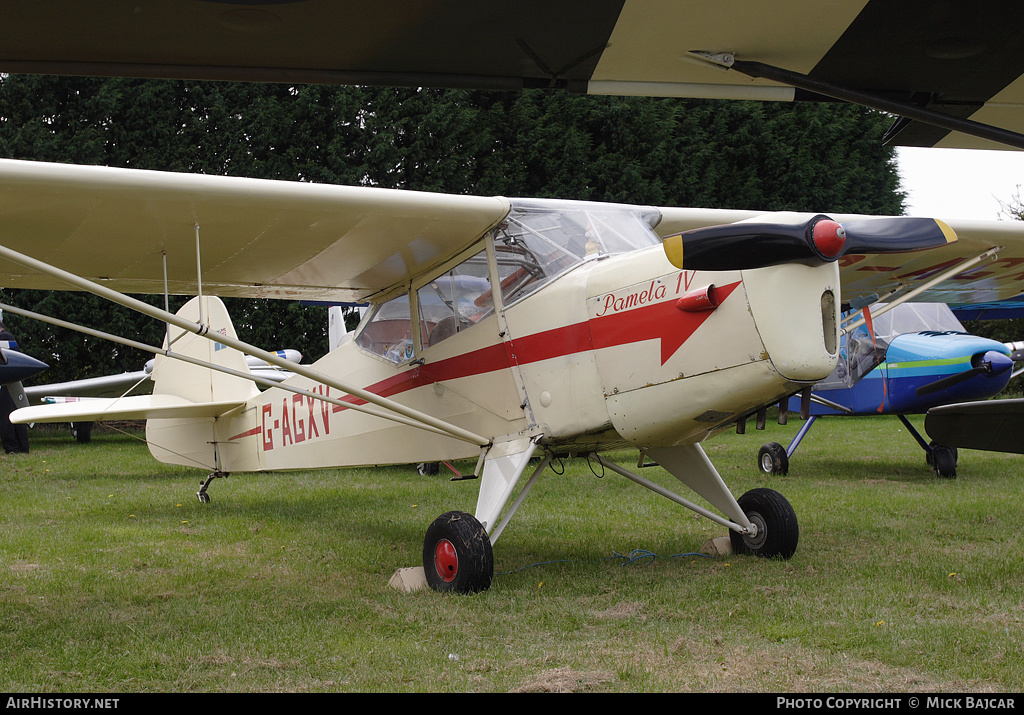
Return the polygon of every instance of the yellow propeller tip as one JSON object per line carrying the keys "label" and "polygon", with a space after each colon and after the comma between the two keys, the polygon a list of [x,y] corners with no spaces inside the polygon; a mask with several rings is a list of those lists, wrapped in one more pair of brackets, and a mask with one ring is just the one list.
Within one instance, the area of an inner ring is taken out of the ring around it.
{"label": "yellow propeller tip", "polygon": [[677,269],[683,269],[683,242],[680,234],[667,237],[663,242],[663,248],[668,259]]}

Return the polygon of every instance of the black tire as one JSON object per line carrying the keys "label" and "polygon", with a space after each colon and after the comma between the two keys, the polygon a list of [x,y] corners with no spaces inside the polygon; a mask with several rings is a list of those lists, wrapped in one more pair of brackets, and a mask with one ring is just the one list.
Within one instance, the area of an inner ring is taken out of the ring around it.
{"label": "black tire", "polygon": [[934,468],[935,465],[933,455],[934,450],[939,447],[942,447],[951,451],[954,463],[958,463],[958,449],[955,447],[944,447],[933,440],[929,444],[929,450],[926,450],[926,462],[929,466]]}
{"label": "black tire", "polygon": [[951,448],[939,445],[936,445],[932,447],[933,467],[937,475],[944,478],[952,478],[956,477],[957,454],[955,448]]}
{"label": "black tire", "polygon": [[72,434],[79,443],[89,443],[91,440],[91,435],[93,424],[92,422],[77,422],[75,423],[71,423]]}
{"label": "black tire", "polygon": [[435,475],[439,474],[440,468],[440,464],[437,462],[431,462],[429,463],[421,463],[417,464],[417,471],[419,475],[426,476]]}
{"label": "black tire", "polygon": [[765,488],[756,488],[742,495],[737,502],[750,521],[758,527],[758,533],[753,537],[729,531],[734,553],[748,554],[768,558],[779,558],[788,559],[794,554],[798,543],[799,529],[795,512],[787,500],[776,491]]}
{"label": "black tire", "polygon": [[762,446],[758,455],[758,464],[762,472],[766,474],[788,475],[789,460],[786,449],[780,444],[773,441]]}
{"label": "black tire", "polygon": [[428,586],[439,592],[475,593],[489,589],[493,575],[493,555],[492,546],[485,529],[475,517],[464,512],[452,511],[439,516],[428,528],[425,536],[423,550],[423,566]]}

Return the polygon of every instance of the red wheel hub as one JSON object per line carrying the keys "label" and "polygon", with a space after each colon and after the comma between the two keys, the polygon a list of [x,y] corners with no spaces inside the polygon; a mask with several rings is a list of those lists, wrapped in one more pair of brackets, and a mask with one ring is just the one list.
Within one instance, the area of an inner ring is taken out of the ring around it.
{"label": "red wheel hub", "polygon": [[435,570],[439,577],[445,582],[451,582],[456,578],[458,571],[458,555],[452,543],[446,539],[442,539],[435,544],[434,555],[434,564]]}

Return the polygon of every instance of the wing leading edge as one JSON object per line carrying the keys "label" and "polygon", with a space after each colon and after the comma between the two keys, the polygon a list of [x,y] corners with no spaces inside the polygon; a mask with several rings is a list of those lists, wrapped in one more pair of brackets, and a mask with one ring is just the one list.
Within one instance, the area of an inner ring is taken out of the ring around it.
{"label": "wing leading edge", "polygon": [[[164,256],[170,293],[197,294],[197,246],[200,253],[203,291],[223,296],[262,297],[360,302],[440,263],[471,244],[509,212],[507,199],[368,188],[7,160],[0,160],[0,244],[125,293],[164,293]],[[10,288],[69,289],[61,282],[28,272],[15,264],[0,261],[0,285]]]}

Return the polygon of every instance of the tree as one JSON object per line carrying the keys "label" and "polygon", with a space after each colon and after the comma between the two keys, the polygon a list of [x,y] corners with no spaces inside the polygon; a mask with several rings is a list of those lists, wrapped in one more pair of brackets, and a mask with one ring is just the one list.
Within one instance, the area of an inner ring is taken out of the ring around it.
{"label": "tree", "polygon": [[[511,93],[432,89],[343,87],[8,75],[0,77],[0,157],[472,194],[562,198],[665,205],[899,214],[903,208],[893,150],[881,144],[888,118],[848,104],[803,105],[645,98],[593,97],[541,90]],[[229,306],[241,337],[261,346],[298,349],[314,360],[327,350],[326,309],[273,301],[232,301]],[[31,321],[16,321],[20,340],[35,354],[56,364],[43,378],[49,382],[136,368],[149,356],[118,347],[99,348],[92,339],[68,335]],[[43,292],[5,291],[9,302],[27,308],[52,306],[56,302],[94,327],[129,326],[128,333],[148,336],[150,319],[126,314],[91,296],[56,298]]]}

